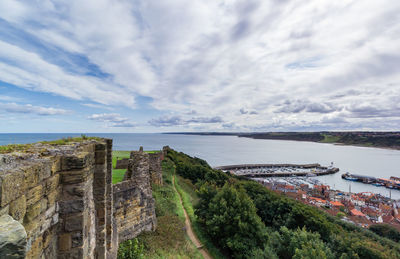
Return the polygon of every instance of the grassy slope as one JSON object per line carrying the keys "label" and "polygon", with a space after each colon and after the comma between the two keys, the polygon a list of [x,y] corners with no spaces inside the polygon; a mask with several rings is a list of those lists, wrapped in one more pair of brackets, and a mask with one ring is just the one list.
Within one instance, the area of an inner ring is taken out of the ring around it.
{"label": "grassy slope", "polygon": [[195,186],[187,179],[182,178],[181,176],[176,176],[177,183],[176,188],[181,195],[184,206],[188,214],[194,231],[198,238],[205,247],[212,257],[218,259],[222,258],[226,258],[213,244],[207,237],[201,227],[198,223],[196,217],[194,213],[194,207],[197,203],[199,199],[195,191]]}
{"label": "grassy slope", "polygon": [[126,169],[114,169],[116,165],[117,160],[124,158],[129,158],[130,156],[130,151],[113,151],[112,156],[112,183],[114,184],[119,182],[123,180],[124,175],[126,171]]}
{"label": "grassy slope", "polygon": [[172,161],[163,161],[163,186],[153,185],[153,195],[156,201],[157,227],[156,231],[141,234],[138,238],[145,246],[144,258],[180,258],[185,259],[198,258],[202,258],[202,256],[187,237],[184,228],[184,215],[182,207],[181,208],[178,195],[174,190],[172,184],[172,176],[175,170]]}
{"label": "grassy slope", "polygon": [[325,143],[338,143],[340,139],[340,137],[338,136],[334,136],[326,134],[322,134],[324,135],[324,139],[320,142]]}

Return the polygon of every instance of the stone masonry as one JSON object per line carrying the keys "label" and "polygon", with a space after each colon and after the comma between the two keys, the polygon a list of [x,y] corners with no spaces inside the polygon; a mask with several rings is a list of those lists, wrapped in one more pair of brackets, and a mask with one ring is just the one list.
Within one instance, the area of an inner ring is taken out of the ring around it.
{"label": "stone masonry", "polygon": [[[152,175],[161,175],[161,167],[153,166],[155,172],[151,173],[149,155],[142,152],[132,152],[125,181],[112,186],[112,140],[102,139],[100,140],[90,140],[62,145],[35,144],[23,152],[16,152],[0,155],[0,229],[8,229],[10,234],[0,233],[0,246],[7,246],[7,250],[0,247],[0,256],[7,258],[115,258],[119,243],[136,236],[143,231],[154,230],[156,226],[155,209],[151,188]],[[161,163],[162,155],[160,152],[158,158],[153,160]],[[153,182],[161,184],[160,180]]]}

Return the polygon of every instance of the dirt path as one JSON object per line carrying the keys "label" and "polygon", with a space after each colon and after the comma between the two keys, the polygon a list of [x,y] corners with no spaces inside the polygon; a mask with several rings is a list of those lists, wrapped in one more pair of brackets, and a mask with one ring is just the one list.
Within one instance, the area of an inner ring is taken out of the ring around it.
{"label": "dirt path", "polygon": [[180,201],[180,203],[184,212],[185,218],[185,224],[186,232],[190,239],[201,253],[203,255],[204,259],[212,259],[212,258],[205,248],[203,246],[193,231],[191,225],[189,217],[183,205],[182,198],[180,194],[177,190],[175,186],[176,182],[175,181],[175,175],[173,175],[173,187],[175,191],[176,193],[177,191]]}

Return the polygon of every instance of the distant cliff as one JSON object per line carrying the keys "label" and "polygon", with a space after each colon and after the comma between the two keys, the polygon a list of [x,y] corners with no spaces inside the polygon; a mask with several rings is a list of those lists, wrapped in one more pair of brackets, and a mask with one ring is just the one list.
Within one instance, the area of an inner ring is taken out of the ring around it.
{"label": "distant cliff", "polygon": [[323,143],[334,143],[346,145],[354,145],[361,146],[385,148],[400,149],[400,132],[367,132],[363,131],[341,132],[330,132],[325,131],[321,132],[257,132],[243,133],[207,132],[193,132],[171,133],[166,133],[168,134],[202,135],[234,136],[251,138],[256,139],[292,140],[295,141],[307,141]]}
{"label": "distant cliff", "polygon": [[242,137],[247,137],[257,139],[277,139],[284,140],[307,141],[326,143],[335,143],[347,145],[356,145],[372,147],[391,148],[396,149],[400,149],[400,132],[271,132],[269,133],[246,133],[236,135]]}

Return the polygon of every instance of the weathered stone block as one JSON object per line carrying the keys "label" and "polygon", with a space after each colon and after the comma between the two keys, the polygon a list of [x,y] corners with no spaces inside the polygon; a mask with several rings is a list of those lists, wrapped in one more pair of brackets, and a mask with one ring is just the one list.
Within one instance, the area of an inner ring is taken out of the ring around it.
{"label": "weathered stone block", "polygon": [[55,237],[55,236],[54,232],[55,231],[47,229],[49,230],[44,231],[43,236],[43,248],[45,248],[49,246],[52,241]]}
{"label": "weathered stone block", "polygon": [[23,194],[25,190],[24,172],[22,171],[15,171],[6,174],[0,175],[0,206],[2,207],[9,203]]}
{"label": "weathered stone block", "polygon": [[26,188],[29,189],[39,184],[39,174],[38,165],[34,165],[24,169],[24,177]]}
{"label": "weathered stone block", "polygon": [[47,160],[41,162],[39,168],[38,167],[39,173],[39,181],[43,181],[42,180],[47,178],[51,176],[51,168],[52,164],[51,161]]}
{"label": "weathered stone block", "polygon": [[96,150],[95,157],[95,164],[104,164],[106,161],[106,153],[105,149],[104,151],[99,151],[101,150],[97,151]]}
{"label": "weathered stone block", "polygon": [[26,202],[27,206],[29,206],[37,202],[42,199],[43,195],[43,186],[41,185],[39,185],[29,190],[26,195]]}
{"label": "weathered stone block", "polygon": [[57,189],[47,194],[48,207],[50,207],[54,206],[56,201],[58,200],[60,191]]}
{"label": "weathered stone block", "polygon": [[79,214],[66,218],[65,220],[64,227],[65,231],[69,232],[76,231],[82,231],[83,229],[85,219],[84,218],[83,214]]}
{"label": "weathered stone block", "polygon": [[27,207],[25,217],[25,222],[30,222],[34,220],[39,214],[40,216],[42,205],[41,201],[38,201],[38,202],[34,204]]}
{"label": "weathered stone block", "polygon": [[39,232],[40,228],[40,224],[41,224],[40,220],[35,220],[28,222],[25,215],[24,221],[23,224],[25,228],[26,232],[28,236],[28,237],[37,236],[37,235]]}
{"label": "weathered stone block", "polygon": [[45,181],[44,187],[44,193],[47,194],[51,192],[57,188],[59,184],[60,180],[60,176],[59,174],[55,174],[55,175],[49,178]]}
{"label": "weathered stone block", "polygon": [[[84,253],[83,248],[75,248],[63,253],[62,253],[58,255],[58,259],[80,259],[84,258]],[[85,256],[87,256],[86,254]]]}
{"label": "weathered stone block", "polygon": [[24,228],[18,221],[14,220],[11,216],[7,215],[0,216],[0,258],[7,258],[14,259],[21,258],[21,259],[25,258],[26,252],[27,235]]}
{"label": "weathered stone block", "polygon": [[75,155],[63,157],[62,162],[62,170],[73,170],[82,169],[93,163],[94,159],[94,153],[82,152]]}
{"label": "weathered stone block", "polygon": [[54,156],[56,157],[52,157],[51,172],[53,174],[62,170],[62,164],[61,162],[62,160],[60,156]]}
{"label": "weathered stone block", "polygon": [[50,241],[49,245],[46,247],[44,247],[42,257],[41,259],[56,258],[58,257],[58,247],[57,245],[58,241],[56,236],[54,236]]}
{"label": "weathered stone block", "polygon": [[35,239],[32,243],[30,248],[27,252],[26,258],[39,258],[42,252],[43,246],[42,238],[40,235],[39,237]]}
{"label": "weathered stone block", "polygon": [[84,242],[83,237],[82,232],[78,231],[78,232],[71,234],[72,244],[72,246],[73,248],[82,246]]}
{"label": "weathered stone block", "polygon": [[46,217],[44,218],[49,218],[53,217],[53,216],[56,212],[55,208],[56,206],[54,205],[50,207],[45,211],[44,216]]}
{"label": "weathered stone block", "polygon": [[71,234],[67,233],[59,235],[58,241],[59,239],[58,246],[60,251],[67,251],[71,249],[72,243]]}
{"label": "weathered stone block", "polygon": [[89,174],[91,173],[90,170],[86,169],[84,170],[65,171],[61,172],[61,182],[64,184],[75,184],[85,182],[87,179]]}
{"label": "weathered stone block", "polygon": [[62,193],[63,195],[63,199],[75,199],[84,197],[85,191],[84,186],[80,185],[65,185],[64,184]]}
{"label": "weathered stone block", "polygon": [[72,214],[74,213],[83,212],[85,208],[84,205],[84,201],[82,200],[72,200],[70,201],[63,201],[59,202],[60,208],[60,213],[63,214]]}
{"label": "weathered stone block", "polygon": [[24,194],[17,199],[11,202],[9,206],[9,214],[16,220],[21,222],[23,219],[25,215],[26,211],[26,198]]}
{"label": "weathered stone block", "polygon": [[42,213],[46,211],[47,210],[47,206],[48,202],[46,198],[44,198],[40,200],[40,213]]}

